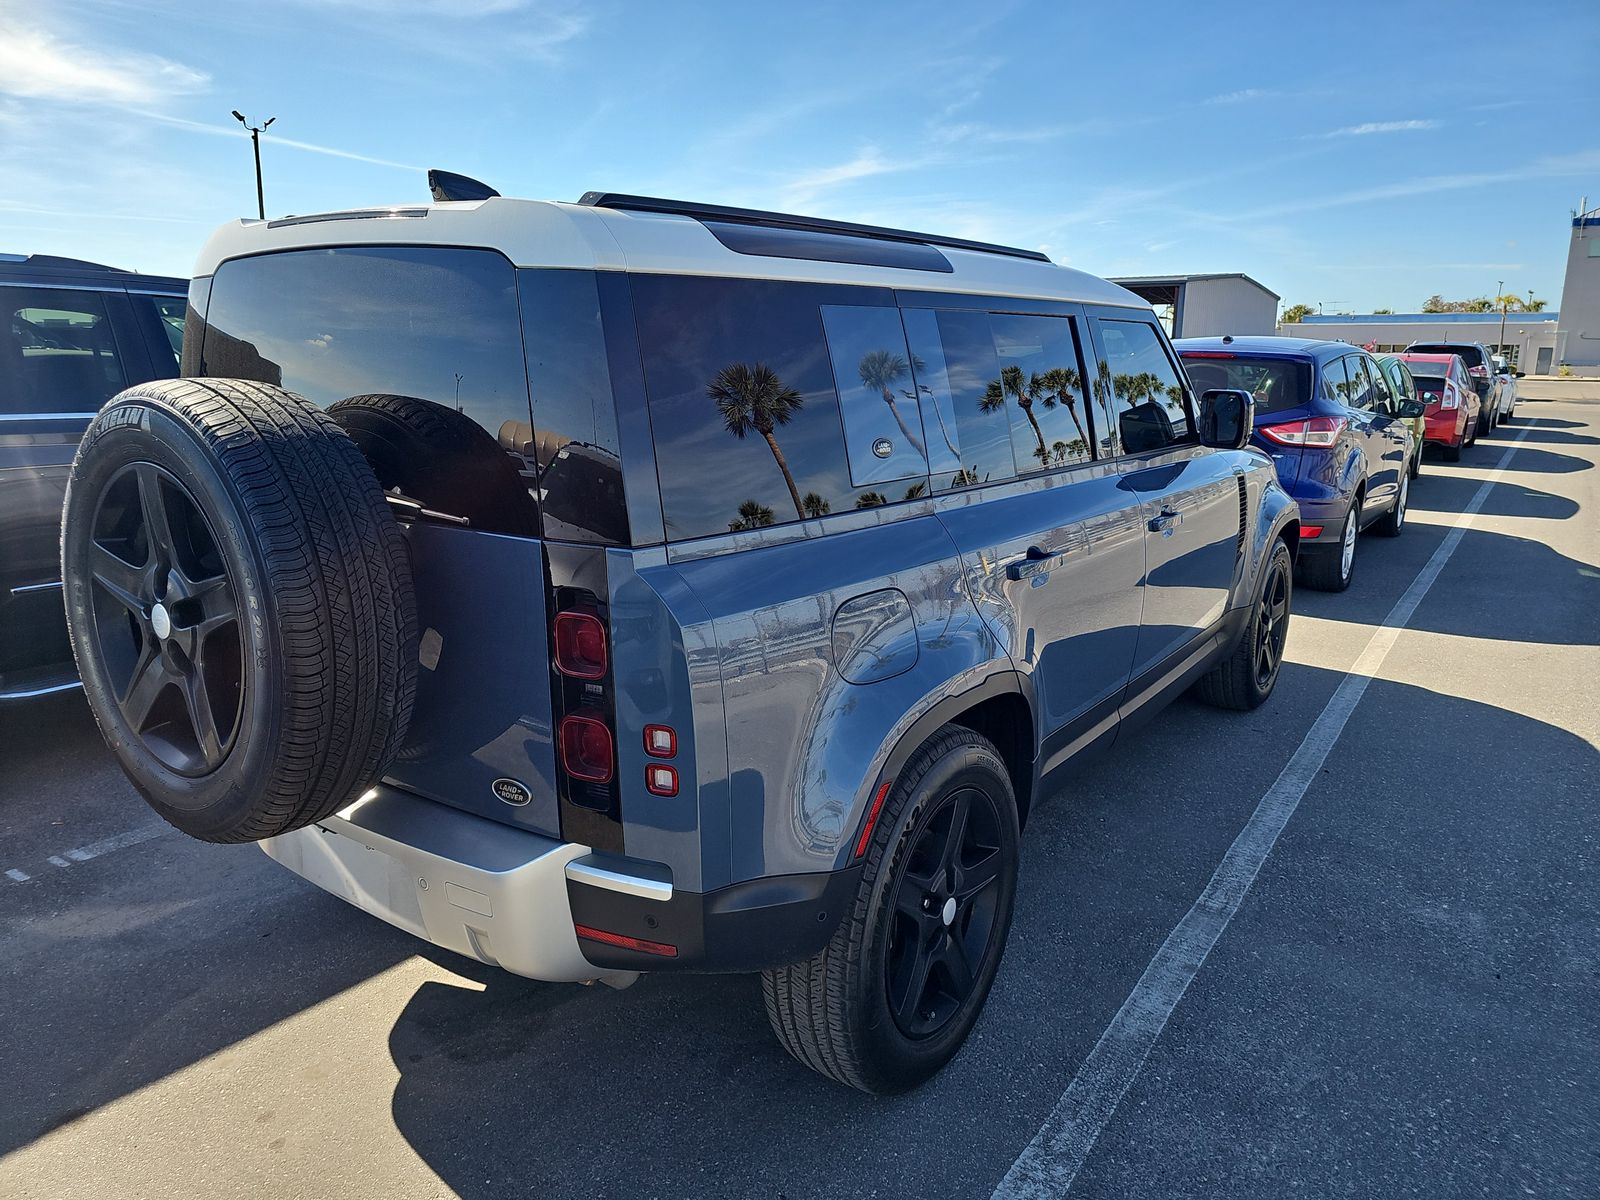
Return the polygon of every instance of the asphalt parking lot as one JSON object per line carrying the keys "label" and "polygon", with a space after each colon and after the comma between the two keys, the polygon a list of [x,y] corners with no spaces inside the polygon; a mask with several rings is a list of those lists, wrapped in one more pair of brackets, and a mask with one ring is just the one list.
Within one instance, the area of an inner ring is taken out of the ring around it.
{"label": "asphalt parking lot", "polygon": [[[113,767],[77,695],[0,714],[0,1196],[991,1196],[1285,1196],[1600,1196],[1600,471],[1600,389],[1594,400],[1525,401],[1515,422],[1450,465],[1428,458],[1403,538],[1364,537],[1348,594],[1297,593],[1284,675],[1269,706],[1243,717],[1184,701],[1080,771],[1033,813],[1015,927],[998,984],[972,1042],[945,1073],[915,1094],[883,1101],[838,1088],[787,1059],[769,1033],[754,978],[647,978],[626,992],[531,983],[428,948],[286,873],[253,848],[202,846],[160,826]],[[1270,797],[1292,797],[1277,841],[1254,839],[1254,874],[1229,908],[1195,904]],[[1167,940],[1194,920],[1210,921],[1215,944]]]}

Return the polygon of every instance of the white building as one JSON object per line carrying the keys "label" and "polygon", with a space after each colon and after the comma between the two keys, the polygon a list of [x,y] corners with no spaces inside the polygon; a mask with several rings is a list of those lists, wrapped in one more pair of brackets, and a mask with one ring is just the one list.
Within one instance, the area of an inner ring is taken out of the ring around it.
{"label": "white building", "polygon": [[1111,280],[1151,303],[1172,337],[1235,335],[1271,335],[1275,330],[1279,296],[1248,276],[1238,273],[1115,278]]}
{"label": "white building", "polygon": [[1564,364],[1574,375],[1600,377],[1600,207],[1581,213],[1573,219],[1570,245],[1562,296],[1561,316],[1556,335],[1555,360],[1558,368]]}
{"label": "white building", "polygon": [[[1397,352],[1415,341],[1480,343],[1505,356],[1519,369],[1531,374],[1551,374],[1559,360],[1556,353],[1560,312],[1548,311],[1533,313],[1506,313],[1502,334],[1502,318],[1499,312],[1471,313],[1348,314],[1309,315],[1300,322],[1282,325],[1278,331],[1285,336],[1340,340],[1367,347],[1377,353]],[[1600,321],[1594,322],[1594,332],[1600,336]]]}

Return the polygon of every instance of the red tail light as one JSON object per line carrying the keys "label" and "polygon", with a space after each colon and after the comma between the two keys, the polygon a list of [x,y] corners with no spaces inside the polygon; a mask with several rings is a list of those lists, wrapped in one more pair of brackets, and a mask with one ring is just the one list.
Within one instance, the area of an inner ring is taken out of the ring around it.
{"label": "red tail light", "polygon": [[592,783],[608,783],[613,776],[613,738],[610,728],[601,720],[591,716],[572,714],[562,718],[557,732],[562,766],[568,775],[576,779]]}
{"label": "red tail light", "polygon": [[1283,423],[1257,426],[1257,431],[1269,440],[1281,445],[1296,447],[1315,447],[1324,448],[1334,445],[1348,424],[1345,418],[1316,417],[1308,419]]}
{"label": "red tail light", "polygon": [[590,613],[570,611],[558,613],[554,620],[554,643],[555,665],[562,674],[579,679],[597,679],[605,676],[607,664],[607,644],[605,627],[598,617]]}

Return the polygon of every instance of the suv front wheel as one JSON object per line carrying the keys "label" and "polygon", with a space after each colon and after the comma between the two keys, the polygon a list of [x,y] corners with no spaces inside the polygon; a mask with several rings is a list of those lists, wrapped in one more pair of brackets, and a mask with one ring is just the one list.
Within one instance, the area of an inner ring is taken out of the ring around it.
{"label": "suv front wheel", "polygon": [[970,729],[947,725],[920,747],[899,774],[873,829],[855,902],[826,947],[810,960],[763,973],[764,1004],[775,1034],[793,1057],[825,1076],[871,1093],[901,1093],[930,1078],[958,1052],[979,1016],[999,966],[1011,922],[1019,859],[1018,816],[1010,776],[994,745]]}

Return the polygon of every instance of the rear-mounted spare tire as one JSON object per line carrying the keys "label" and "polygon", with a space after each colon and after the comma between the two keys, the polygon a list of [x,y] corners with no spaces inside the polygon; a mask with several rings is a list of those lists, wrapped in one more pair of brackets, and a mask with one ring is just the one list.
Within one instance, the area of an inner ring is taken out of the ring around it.
{"label": "rear-mounted spare tire", "polygon": [[109,402],[85,433],[72,468],[62,525],[63,578],[69,632],[90,708],[124,772],[155,811],[183,832],[212,843],[260,840],[311,824],[344,807],[380,778],[404,739],[415,693],[416,617],[406,542],[362,453],[338,425],[304,399],[271,385],[237,380],[189,379],[151,382],[128,389]]}

